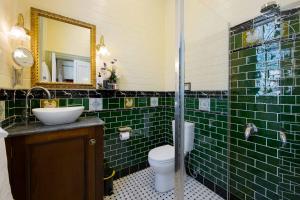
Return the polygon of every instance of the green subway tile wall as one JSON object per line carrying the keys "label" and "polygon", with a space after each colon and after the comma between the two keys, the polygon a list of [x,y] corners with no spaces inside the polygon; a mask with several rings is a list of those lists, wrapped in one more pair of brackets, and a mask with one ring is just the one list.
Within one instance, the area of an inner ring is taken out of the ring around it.
{"label": "green subway tile wall", "polygon": [[[106,122],[105,129],[105,157],[109,162],[110,166],[114,167],[118,171],[138,164],[147,162],[148,158],[148,153],[151,149],[164,144],[165,142],[165,110],[163,106],[155,107],[144,106],[139,108],[129,109],[107,110],[99,111],[98,115],[102,120]],[[133,130],[130,140],[120,142],[118,128],[121,126],[130,126]]]}
{"label": "green subway tile wall", "polygon": [[[137,165],[147,163],[148,152],[152,149],[166,143],[172,144],[172,131],[171,122],[174,118],[174,92],[166,92],[159,96],[159,105],[156,107],[150,107],[150,97],[135,97],[135,107],[131,109],[124,109],[124,97],[117,97],[103,98],[103,110],[95,112],[89,112],[89,98],[59,98],[60,107],[84,105],[86,111],[82,117],[97,116],[105,122],[105,157],[111,166],[120,172],[121,171]],[[191,92],[185,99],[185,106],[186,110],[185,115],[186,120],[195,123],[196,127],[195,143],[195,147],[190,157],[187,167],[189,171],[202,176],[226,190],[227,172],[227,113],[227,92],[222,92],[210,92],[210,100],[211,112],[204,112],[199,110],[199,97],[203,92]],[[14,101],[9,100],[5,101],[8,120],[1,125],[4,126],[14,121],[13,119],[17,116],[17,122],[25,107],[24,98]],[[133,128],[132,138],[127,141],[120,141],[118,130],[119,126],[129,126]],[[35,108],[40,107],[40,99],[34,99],[30,101],[31,108]],[[33,116],[31,120],[36,120]]]}
{"label": "green subway tile wall", "polygon": [[[298,35],[294,41],[292,36],[294,33],[291,28],[286,31],[281,31],[285,26],[294,27],[296,34],[299,34],[299,12],[292,17],[285,19],[281,25],[274,24],[274,21],[265,23],[255,28],[257,32],[262,34],[260,40],[255,42],[255,44],[249,42],[246,38],[251,31],[245,31],[241,33],[232,34],[231,39],[231,90],[230,109],[231,113],[230,152],[230,191],[241,200],[252,199],[267,199],[271,200],[288,199],[300,199],[300,174],[299,170],[300,164],[299,160],[300,156],[299,151],[300,147],[299,140],[300,134],[299,101],[299,72],[300,66],[298,60],[300,57],[300,44],[299,35]],[[254,123],[258,128],[258,133],[250,138],[246,141],[244,135],[245,123]],[[288,142],[285,146],[281,143],[280,136],[280,130],[286,133]]]}
{"label": "green subway tile wall", "polygon": [[[195,133],[194,148],[191,153],[191,154],[186,157],[186,165],[187,171],[195,176],[201,176],[227,191],[227,167],[228,169],[227,160],[227,124],[227,95],[216,95],[213,91],[213,96],[208,96],[210,99],[210,112],[207,112],[199,110],[199,95],[191,95],[187,94],[185,98],[185,120],[190,122],[195,123]],[[166,120],[167,127],[166,142],[173,145],[172,130],[172,126],[171,122],[174,118],[174,98],[167,98],[166,99],[169,103],[166,109]]]}
{"label": "green subway tile wall", "polygon": [[[108,161],[109,165],[119,172],[120,171],[135,166],[147,163],[148,157],[148,152],[153,148],[165,144],[165,135],[166,131],[165,120],[165,97],[159,97],[159,106],[155,107],[150,107],[150,97],[135,97],[135,107],[131,109],[124,109],[124,98],[118,97],[113,98],[103,98],[103,110],[94,112],[89,112],[89,98],[60,98],[59,103],[61,107],[70,106],[85,106],[85,111],[81,117],[96,116],[102,119],[105,123],[105,133],[104,140],[105,149],[104,158]],[[14,100],[5,100],[5,112],[6,120],[0,122],[0,126],[5,127],[15,122],[19,122],[22,114],[25,108],[25,99]],[[130,140],[120,142],[118,128],[122,126],[130,126],[133,130]],[[32,99],[30,102],[30,109],[40,107],[40,99]],[[31,120],[36,120],[32,115]]]}

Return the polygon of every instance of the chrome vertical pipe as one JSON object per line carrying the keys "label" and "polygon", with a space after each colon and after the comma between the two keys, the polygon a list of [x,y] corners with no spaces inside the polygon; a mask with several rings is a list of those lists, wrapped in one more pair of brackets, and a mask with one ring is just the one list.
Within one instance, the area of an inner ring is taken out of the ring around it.
{"label": "chrome vertical pipe", "polygon": [[184,0],[176,0],[176,50],[175,71],[176,75],[175,86],[176,84],[175,91],[175,145],[175,199],[180,200],[184,200],[184,88],[185,66],[185,53],[184,30]]}
{"label": "chrome vertical pipe", "polygon": [[228,23],[228,42],[227,40],[228,48],[228,88],[228,92],[227,111],[228,109],[227,116],[227,124],[228,122],[227,131],[227,199],[230,199],[230,183],[231,185],[230,178],[230,165],[231,139],[231,39],[230,41],[231,35],[231,25],[232,24]]}

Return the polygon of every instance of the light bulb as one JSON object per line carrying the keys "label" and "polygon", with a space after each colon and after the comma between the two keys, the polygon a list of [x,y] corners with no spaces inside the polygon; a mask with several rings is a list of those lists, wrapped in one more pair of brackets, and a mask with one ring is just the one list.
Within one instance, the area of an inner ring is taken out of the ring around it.
{"label": "light bulb", "polygon": [[27,40],[29,38],[27,34],[26,33],[25,29],[19,26],[13,26],[10,31],[9,34],[9,35],[12,39],[21,40]]}
{"label": "light bulb", "polygon": [[105,56],[109,56],[110,54],[109,50],[104,46],[101,46],[97,53],[98,55]]}

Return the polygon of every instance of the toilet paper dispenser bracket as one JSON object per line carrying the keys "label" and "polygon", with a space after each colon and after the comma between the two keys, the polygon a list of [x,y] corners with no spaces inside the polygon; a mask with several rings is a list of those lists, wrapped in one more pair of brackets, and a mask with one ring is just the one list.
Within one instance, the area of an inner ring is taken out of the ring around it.
{"label": "toilet paper dispenser bracket", "polygon": [[120,127],[118,128],[119,132],[131,132],[132,130],[132,128],[130,127]]}

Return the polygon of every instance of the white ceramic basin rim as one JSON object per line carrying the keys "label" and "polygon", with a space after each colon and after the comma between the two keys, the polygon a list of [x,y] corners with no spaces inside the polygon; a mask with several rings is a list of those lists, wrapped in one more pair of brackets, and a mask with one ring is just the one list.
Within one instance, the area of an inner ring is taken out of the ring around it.
{"label": "white ceramic basin rim", "polygon": [[38,108],[32,109],[33,114],[44,124],[47,125],[53,125],[66,124],[74,122],[78,119],[84,110],[84,107],[82,106],[78,106],[76,107],[71,107],[51,108]]}

